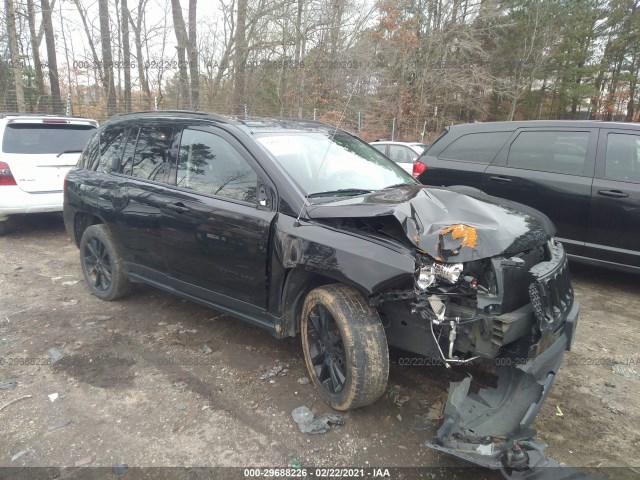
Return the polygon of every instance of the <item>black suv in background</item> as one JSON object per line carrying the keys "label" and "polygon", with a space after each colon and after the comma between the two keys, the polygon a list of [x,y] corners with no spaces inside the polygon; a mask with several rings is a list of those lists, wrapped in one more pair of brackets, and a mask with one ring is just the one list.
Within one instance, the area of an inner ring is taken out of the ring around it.
{"label": "black suv in background", "polygon": [[426,188],[377,150],[351,134],[322,123],[295,120],[233,119],[210,114],[165,111],[122,115],[103,124],[65,180],[64,220],[68,233],[80,248],[80,262],[86,283],[95,296],[110,301],[129,293],[133,282],[144,282],[265,328],[277,337],[300,336],[307,369],[319,394],[335,409],[346,410],[370,404],[385,392],[389,369],[389,345],[433,358],[431,365],[464,369],[472,364],[491,372],[486,390],[470,389],[471,376],[452,384],[443,424],[430,446],[489,467],[523,465],[522,448],[533,465],[547,464],[530,425],[550,389],[565,350],[570,349],[579,312],[569,277],[566,255],[548,218],[534,209],[468,189]]}
{"label": "black suv in background", "polygon": [[607,123],[595,121],[517,121],[467,124],[447,127],[419,160],[425,167],[417,179],[423,184],[439,186],[464,185],[478,188],[488,194],[516,201],[533,207],[548,215],[557,227],[559,239],[572,259],[640,272],[640,125],[624,123]]}

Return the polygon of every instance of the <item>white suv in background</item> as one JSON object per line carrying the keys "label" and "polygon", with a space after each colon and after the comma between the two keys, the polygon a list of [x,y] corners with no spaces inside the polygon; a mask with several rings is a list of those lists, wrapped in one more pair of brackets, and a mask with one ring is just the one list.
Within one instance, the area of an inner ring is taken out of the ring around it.
{"label": "white suv in background", "polygon": [[63,183],[68,170],[75,165],[88,140],[96,130],[98,123],[93,119],[36,114],[0,113],[0,236],[10,231],[10,215],[45,212],[61,212],[63,204]]}
{"label": "white suv in background", "polygon": [[411,174],[413,174],[413,166],[418,157],[427,149],[428,145],[417,142],[404,142],[381,140],[376,140],[375,142],[371,142],[371,145],[391,159],[406,171]]}

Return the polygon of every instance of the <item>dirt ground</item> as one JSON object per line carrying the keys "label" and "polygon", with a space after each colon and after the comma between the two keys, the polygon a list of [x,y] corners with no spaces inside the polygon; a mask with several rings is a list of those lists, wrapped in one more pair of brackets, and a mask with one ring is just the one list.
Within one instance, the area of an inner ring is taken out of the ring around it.
{"label": "dirt ground", "polygon": [[[450,373],[434,367],[404,366],[406,354],[393,351],[388,394],[371,406],[344,414],[346,424],[321,435],[304,435],[290,417],[293,408],[306,404],[316,415],[330,411],[311,384],[301,385],[297,380],[307,376],[298,339],[276,340],[264,331],[150,287],[139,287],[133,295],[117,302],[104,302],[90,295],[80,272],[78,249],[69,240],[58,216],[39,216],[26,220],[19,231],[0,238],[0,382],[17,381],[15,389],[0,390],[0,406],[26,395],[0,411],[0,466],[55,466],[63,468],[84,465],[108,467],[118,464],[133,466],[262,466],[463,467],[467,464],[429,450],[424,445],[439,426],[438,421],[416,422],[416,416],[425,415],[430,407],[445,400],[448,383],[464,374],[459,368]],[[640,379],[625,377],[611,370],[614,362],[627,364],[640,373],[640,277],[573,264],[574,287],[582,308],[573,350],[568,352],[550,395],[534,424],[553,458],[606,478],[640,478]],[[481,470],[460,470],[455,478],[502,479],[498,473]],[[260,379],[273,366],[283,369],[272,378]]]}

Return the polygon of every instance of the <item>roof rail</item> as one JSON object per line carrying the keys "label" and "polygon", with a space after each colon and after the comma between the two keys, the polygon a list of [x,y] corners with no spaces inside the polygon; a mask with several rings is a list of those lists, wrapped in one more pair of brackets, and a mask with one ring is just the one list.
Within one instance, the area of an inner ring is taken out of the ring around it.
{"label": "roof rail", "polygon": [[72,115],[58,114],[39,113],[29,112],[0,112],[0,119],[8,117],[20,116],[31,117],[58,117],[71,118],[86,119],[95,120],[90,118],[86,117]]}

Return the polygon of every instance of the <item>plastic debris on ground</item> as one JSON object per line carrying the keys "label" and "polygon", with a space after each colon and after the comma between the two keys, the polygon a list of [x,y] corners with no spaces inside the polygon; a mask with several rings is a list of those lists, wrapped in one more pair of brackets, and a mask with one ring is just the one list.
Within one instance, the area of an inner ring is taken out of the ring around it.
{"label": "plastic debris on ground", "polygon": [[616,373],[624,377],[633,379],[640,380],[640,375],[631,367],[626,365],[620,364],[614,364],[611,369]]}
{"label": "plastic debris on ground", "polygon": [[2,381],[4,382],[0,382],[0,390],[11,390],[16,388],[18,384],[17,383],[16,381]]}
{"label": "plastic debris on ground", "polygon": [[47,350],[48,355],[54,363],[61,359],[63,355],[60,350],[56,347],[52,347]]}
{"label": "plastic debris on ground", "polygon": [[332,425],[344,425],[345,421],[343,416],[329,413],[322,414],[316,417],[307,406],[301,406],[294,409],[291,414],[294,420],[298,425],[301,432],[308,434],[321,434],[330,430]]}

